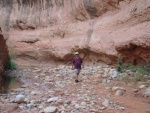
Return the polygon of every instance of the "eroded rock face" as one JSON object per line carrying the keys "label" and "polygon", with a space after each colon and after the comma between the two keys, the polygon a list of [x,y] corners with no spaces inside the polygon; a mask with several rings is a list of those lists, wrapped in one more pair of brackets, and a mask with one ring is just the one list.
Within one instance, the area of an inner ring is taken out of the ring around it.
{"label": "eroded rock face", "polygon": [[5,39],[4,38],[2,34],[1,27],[0,29],[0,76],[2,76],[4,69],[4,67],[7,61],[8,57],[8,52]]}
{"label": "eroded rock face", "polygon": [[1,15],[0,23],[3,27],[4,33],[5,38],[9,38],[8,42],[10,48],[11,48],[10,52],[20,58],[25,59],[23,58],[33,59],[41,61],[45,60],[46,61],[53,60],[57,61],[59,60],[63,61],[66,60],[70,61],[73,55],[71,54],[75,51],[79,51],[84,58],[89,61],[96,62],[104,62],[108,64],[115,63],[118,58],[122,58],[126,62],[136,63],[147,62],[150,60],[150,5],[150,0],[84,0],[22,0],[9,0],[5,1],[0,1],[0,17]]}

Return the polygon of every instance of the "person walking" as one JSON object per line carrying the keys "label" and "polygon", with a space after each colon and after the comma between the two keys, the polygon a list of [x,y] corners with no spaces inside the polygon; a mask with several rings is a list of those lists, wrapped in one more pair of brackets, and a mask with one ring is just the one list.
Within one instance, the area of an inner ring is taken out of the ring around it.
{"label": "person walking", "polygon": [[83,61],[82,58],[79,57],[79,52],[75,52],[75,57],[73,59],[72,64],[73,62],[72,69],[74,69],[75,70],[76,76],[75,82],[79,82],[79,77],[78,79],[80,72],[81,68],[81,64],[84,69]]}

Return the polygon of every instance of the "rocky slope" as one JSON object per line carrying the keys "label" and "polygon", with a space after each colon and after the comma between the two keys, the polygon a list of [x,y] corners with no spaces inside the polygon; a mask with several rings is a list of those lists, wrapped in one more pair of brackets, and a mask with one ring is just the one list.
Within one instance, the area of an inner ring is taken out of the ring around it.
{"label": "rocky slope", "polygon": [[0,1],[0,16],[2,17],[0,20],[0,25],[4,31],[5,36],[8,40],[9,47],[12,54],[16,55],[16,58],[25,59],[32,59],[42,61],[57,60],[64,60],[69,61],[72,57],[72,53],[77,50],[82,53],[82,57],[89,61],[95,62],[104,62],[108,64],[115,63],[118,58],[122,58],[124,61],[134,63],[148,62],[150,59],[150,1],[148,0],[6,0],[4,1]]}
{"label": "rocky slope", "polygon": [[10,86],[12,89],[9,93],[5,95],[1,95],[0,108],[1,113],[29,113],[27,112],[34,113],[149,113],[150,111],[149,102],[150,104],[150,87],[146,87],[142,81],[137,87],[133,87],[129,82],[127,86],[127,84],[120,81],[125,73],[128,77],[132,77],[135,75],[127,75],[131,73],[130,71],[121,74],[117,79],[113,79],[112,76],[116,71],[112,66],[102,65],[94,66],[90,65],[85,67],[81,72],[79,78],[80,82],[75,83],[75,74],[71,67],[72,66],[62,65],[56,66],[52,66],[44,67],[28,67],[23,69],[19,69],[6,72],[8,76],[14,76],[21,80],[24,84],[20,86],[16,89],[12,88],[12,82]]}
{"label": "rocky slope", "polygon": [[4,70],[4,67],[7,61],[8,57],[8,52],[5,39],[4,38],[2,34],[1,27],[0,30],[0,75],[1,77]]}

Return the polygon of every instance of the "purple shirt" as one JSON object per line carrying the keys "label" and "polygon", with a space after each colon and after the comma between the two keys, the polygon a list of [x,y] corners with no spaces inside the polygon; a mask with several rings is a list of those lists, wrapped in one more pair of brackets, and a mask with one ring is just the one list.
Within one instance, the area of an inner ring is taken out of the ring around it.
{"label": "purple shirt", "polygon": [[82,60],[80,57],[76,58],[78,57],[74,57],[73,60],[73,64],[75,69],[81,69],[81,65],[83,61]]}

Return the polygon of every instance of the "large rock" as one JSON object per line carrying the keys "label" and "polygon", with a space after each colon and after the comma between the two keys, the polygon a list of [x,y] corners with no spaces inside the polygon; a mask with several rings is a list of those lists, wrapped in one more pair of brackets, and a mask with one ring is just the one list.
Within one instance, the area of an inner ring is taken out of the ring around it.
{"label": "large rock", "polygon": [[81,57],[85,56],[85,60],[89,60],[93,62],[104,62],[108,64],[114,63],[118,58],[122,58],[124,62],[125,61],[130,62],[135,64],[141,62],[147,62],[150,58],[150,36],[149,32],[150,26],[149,22],[150,20],[150,0],[44,0],[40,1],[36,0],[27,0],[23,1],[17,0],[18,1],[10,0],[3,0],[0,4],[0,17],[4,17],[0,19],[0,24],[5,32],[5,38],[9,38],[8,40],[11,53],[16,55],[20,59],[25,59],[25,63],[20,63],[24,64],[28,61],[35,59],[36,61],[47,60],[45,61],[56,60],[69,60],[73,57],[72,52],[77,50],[83,53]]}

